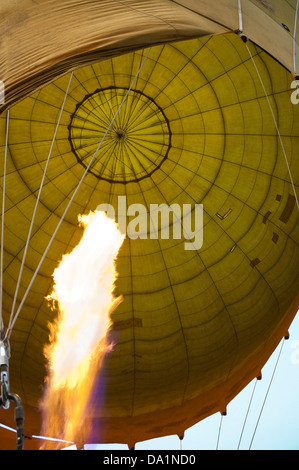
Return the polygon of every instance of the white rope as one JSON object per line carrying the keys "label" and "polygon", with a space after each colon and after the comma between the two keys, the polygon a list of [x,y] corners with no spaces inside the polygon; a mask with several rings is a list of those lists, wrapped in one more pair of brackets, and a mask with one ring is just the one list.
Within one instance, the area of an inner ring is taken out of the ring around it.
{"label": "white rope", "polygon": [[223,417],[224,416],[222,412],[221,415],[221,417],[219,427],[217,440],[216,449],[217,451],[219,447],[219,442],[220,438],[221,430],[222,425]]}
{"label": "white rope", "polygon": [[244,421],[240,437],[238,445],[237,450],[239,450],[243,434],[247,420],[249,413],[250,409],[254,394],[257,382],[257,378],[255,381],[255,382],[251,396],[250,401],[248,406],[246,415]]}
{"label": "white rope", "polygon": [[94,154],[87,167],[76,188],[74,191],[72,196],[56,227],[56,228],[47,246],[30,282],[19,306],[17,311],[11,323],[10,329],[7,329],[6,333],[6,337],[9,337],[19,314],[35,279],[38,272],[54,239],[64,219],[66,214],[76,195],[94,160],[103,143],[115,120],[126,99],[134,84],[148,56],[151,49],[150,47],[140,67],[127,92],[120,105],[103,137]]}
{"label": "white rope", "polygon": [[297,0],[297,2],[295,14],[294,26],[293,41],[293,52],[294,70],[294,74],[296,77],[296,36],[297,24],[298,12],[299,4],[299,0]]}
{"label": "white rope", "polygon": [[6,133],[5,148],[4,169],[3,180],[2,203],[2,213],[1,236],[1,258],[0,265],[1,263],[0,272],[1,277],[0,282],[0,332],[3,328],[2,303],[3,295],[3,261],[4,239],[4,223],[5,203],[6,181],[7,156],[8,150],[8,142],[9,120],[9,110],[8,108],[6,118]]}
{"label": "white rope", "polygon": [[242,11],[241,0],[238,0],[238,6],[239,22],[239,32],[243,33],[243,22]]}
{"label": "white rope", "polygon": [[246,46],[255,68],[260,81],[262,86],[273,118],[276,129],[279,139],[283,153],[287,167],[290,179],[294,194],[298,210],[299,210],[299,203],[296,191],[291,172],[286,153],[281,136],[275,116],[272,107],[266,90],[262,79],[255,62],[247,43],[245,43]]}
{"label": "white rope", "polygon": [[37,198],[29,230],[25,247],[18,279],[13,301],[9,322],[8,329],[11,329],[12,318],[13,318],[16,302],[23,270],[29,244],[31,236],[33,226],[42,190],[44,183],[45,178],[51,155],[53,150],[54,144],[60,123],[66,100],[68,95],[73,75],[72,71],[69,81],[68,85],[58,119],[51,145],[46,163],[41,181]]}
{"label": "white rope", "polygon": [[[36,439],[53,441],[62,442],[72,444],[74,444],[74,442],[72,441],[63,440],[58,438],[54,438],[42,436],[36,435],[32,435],[31,438],[35,438]],[[2,427],[2,428],[15,433],[17,432],[16,429],[12,428],[1,423],[0,422],[0,427]]]}
{"label": "white rope", "polygon": [[72,444],[76,444],[72,441],[70,441],[57,438],[53,438],[44,436],[37,435],[33,435],[30,437],[37,439],[50,441],[61,442]]}
{"label": "white rope", "polygon": [[265,397],[261,408],[253,434],[250,444],[249,449],[250,450],[254,439],[259,422],[268,396],[271,386],[277,367],[281,354],[284,343],[285,340],[283,338],[282,342],[278,356],[276,362],[271,378]]}

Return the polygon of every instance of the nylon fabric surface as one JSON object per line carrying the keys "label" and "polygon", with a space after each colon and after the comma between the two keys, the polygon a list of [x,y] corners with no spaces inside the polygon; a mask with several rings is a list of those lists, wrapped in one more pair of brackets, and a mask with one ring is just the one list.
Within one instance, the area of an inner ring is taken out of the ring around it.
{"label": "nylon fabric surface", "polygon": [[[78,243],[82,233],[76,217],[106,202],[117,208],[118,196],[126,196],[127,204],[140,203],[146,208],[148,218],[150,204],[204,204],[203,247],[197,251],[184,250],[184,239],[125,239],[117,264],[118,276],[116,292],[125,298],[112,315],[114,327],[111,333],[118,340],[115,349],[107,359],[103,373],[105,394],[92,418],[104,441],[131,442],[170,433],[178,433],[213,412],[221,410],[260,370],[286,331],[298,307],[298,217],[288,173],[270,110],[260,82],[244,43],[233,33],[156,46],[152,48],[130,95],[84,181],[51,247],[16,323],[12,335],[11,388],[20,394],[26,406],[37,407],[45,372],[42,350],[48,338],[47,324],[55,315],[45,299],[52,289],[51,276],[61,257]],[[116,57],[75,70],[50,162],[24,270],[19,296],[20,300],[51,236],[103,133],[104,128],[119,105],[148,50],[141,50]],[[4,322],[7,323],[33,208],[69,77],[65,75],[10,109],[4,252]],[[265,52],[250,43],[251,50],[265,85],[278,122],[295,184],[298,191],[299,108],[291,104],[289,87],[292,76]],[[0,135],[5,136],[6,117],[4,113],[0,120]],[[2,137],[0,151],[2,159],[5,151]]]}

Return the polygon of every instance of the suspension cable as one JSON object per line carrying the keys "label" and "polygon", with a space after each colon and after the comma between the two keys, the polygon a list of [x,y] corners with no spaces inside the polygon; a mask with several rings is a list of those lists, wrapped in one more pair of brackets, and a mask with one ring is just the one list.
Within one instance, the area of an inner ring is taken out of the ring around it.
{"label": "suspension cable", "polygon": [[272,373],[271,379],[269,384],[267,390],[258,418],[256,424],[253,434],[250,444],[249,449],[250,450],[254,439],[259,422],[268,396],[273,380],[277,367],[281,354],[284,343],[284,339],[283,338],[282,343],[280,349],[275,365],[274,369]]}
{"label": "suspension cable", "polygon": [[218,450],[220,437],[221,430],[222,424],[224,413],[221,413],[221,417],[219,425],[218,434],[216,448],[216,450]]}
{"label": "suspension cable", "polygon": [[247,42],[245,42],[248,52],[251,58],[258,76],[263,89],[273,118],[276,129],[279,139],[285,160],[287,167],[290,179],[294,194],[298,210],[299,210],[299,203],[295,187],[287,157],[284,145],[281,136],[277,122],[275,117],[274,112],[269,99],[267,92],[260,74],[254,59],[249,48],[247,44]]}
{"label": "suspension cable", "polygon": [[73,73],[72,71],[69,81],[68,85],[58,119],[51,145],[46,163],[43,174],[39,189],[38,195],[36,201],[34,211],[31,220],[31,222],[24,251],[15,292],[11,312],[8,327],[9,330],[11,327],[12,319],[14,314],[15,306],[19,289],[21,279],[23,271],[24,265],[31,236],[33,226],[43,186],[47,170],[58,130],[63,112],[65,104],[69,91],[71,83],[73,77]]}
{"label": "suspension cable", "polygon": [[238,445],[237,450],[239,450],[241,441],[242,439],[243,434],[247,420],[249,412],[253,398],[256,387],[257,381],[259,379],[256,379],[255,382],[251,395],[250,401],[248,406],[246,415],[244,421],[240,437]]}
{"label": "suspension cable", "polygon": [[239,33],[242,33],[243,31],[243,20],[242,9],[241,0],[238,0],[238,8],[239,24]]}
{"label": "suspension cable", "polygon": [[62,215],[50,240],[36,269],[33,275],[25,293],[21,301],[13,319],[10,324],[10,328],[6,332],[6,337],[10,338],[9,337],[16,321],[25,301],[34,281],[42,264],[53,241],[64,219],[66,214],[76,195],[92,164],[106,137],[111,128],[127,97],[139,75],[142,68],[150,52],[151,48],[150,47],[134,78],[130,85],[130,86],[119,107],[116,112],[107,129],[86,169],[73,193]]}
{"label": "suspension cable", "polygon": [[4,169],[3,180],[2,203],[2,212],[1,235],[1,252],[0,259],[1,257],[0,264],[0,333],[4,329],[3,318],[2,314],[3,284],[3,257],[4,235],[4,222],[5,204],[6,182],[7,155],[8,151],[8,142],[9,120],[9,110],[8,108],[6,118],[6,131],[5,148]]}

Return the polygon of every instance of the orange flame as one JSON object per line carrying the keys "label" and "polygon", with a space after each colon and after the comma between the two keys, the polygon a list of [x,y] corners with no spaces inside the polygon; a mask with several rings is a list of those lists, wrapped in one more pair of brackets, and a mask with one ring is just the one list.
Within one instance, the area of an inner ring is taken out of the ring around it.
{"label": "orange flame", "polygon": [[[86,418],[94,382],[105,355],[111,348],[106,335],[110,325],[110,313],[122,299],[113,297],[114,284],[116,279],[115,260],[124,238],[119,231],[116,224],[102,212],[91,212],[86,216],[80,216],[79,220],[84,228],[83,238],[70,254],[65,255],[53,275],[55,285],[52,292],[48,298],[58,310],[58,317],[50,327],[50,342],[45,348],[44,353],[47,359],[49,371],[44,396],[41,404],[44,420],[42,434],[46,436],[78,443],[83,442],[89,431]],[[42,448],[60,448],[62,443],[49,441]]]}

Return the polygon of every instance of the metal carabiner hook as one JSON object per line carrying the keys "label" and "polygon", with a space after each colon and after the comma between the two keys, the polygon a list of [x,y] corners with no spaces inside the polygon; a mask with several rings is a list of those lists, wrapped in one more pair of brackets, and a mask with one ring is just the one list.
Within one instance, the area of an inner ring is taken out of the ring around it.
{"label": "metal carabiner hook", "polygon": [[13,401],[15,405],[15,417],[17,437],[17,445],[16,450],[23,450],[24,440],[23,426],[24,418],[24,411],[20,397],[17,395],[9,392],[9,380],[8,375],[10,352],[10,347],[9,340],[3,336],[3,330],[0,333],[0,379],[1,387],[0,404],[4,409],[8,409],[11,401]]}

